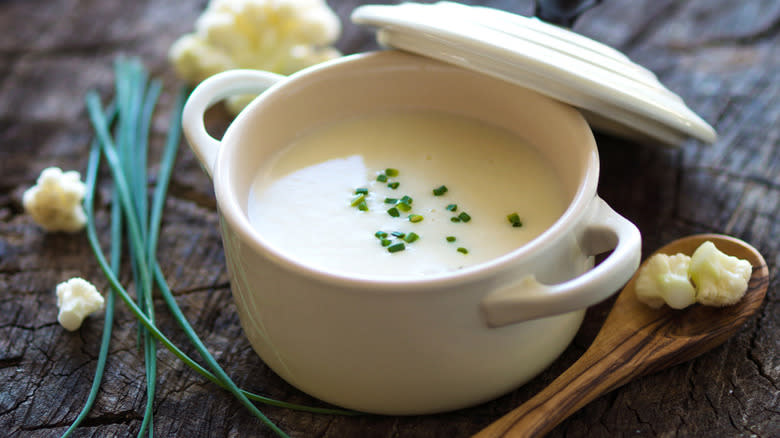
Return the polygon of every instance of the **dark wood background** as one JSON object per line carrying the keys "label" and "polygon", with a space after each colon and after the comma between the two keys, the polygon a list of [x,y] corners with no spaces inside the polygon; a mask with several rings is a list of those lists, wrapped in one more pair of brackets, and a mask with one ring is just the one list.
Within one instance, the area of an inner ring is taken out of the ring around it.
{"label": "dark wood background", "polygon": [[[103,318],[91,317],[77,333],[66,332],[57,324],[54,285],[76,275],[93,280],[103,291],[107,288],[82,234],[45,234],[22,212],[21,197],[45,166],[56,165],[68,169],[84,170],[91,132],[82,102],[86,90],[96,88],[108,99],[112,85],[112,59],[119,53],[138,55],[167,85],[153,129],[154,149],[158,152],[167,126],[167,116],[177,84],[166,58],[167,47],[181,34],[190,31],[206,0],[0,0],[0,421],[0,436],[46,437],[59,436],[74,419],[85,401],[94,370]],[[723,232],[750,241],[765,255],[772,275],[780,263],[780,37],[780,3],[776,0],[606,0],[579,20],[575,30],[621,50],[651,70],[721,133],[717,144],[709,146],[691,140],[675,151],[598,135],[602,166],[600,193],[615,209],[639,225],[644,237],[644,255],[674,238],[697,232]],[[780,436],[778,388],[780,337],[777,275],[773,275],[764,307],[730,341],[696,360],[635,381],[591,403],[553,431],[550,437],[678,436]],[[282,399],[313,404],[318,402],[288,385],[265,367],[244,340],[230,295],[210,183],[186,146],[179,153],[160,242],[160,260],[181,307],[216,357],[242,387]],[[522,388],[484,405],[445,414],[414,417],[339,417],[262,408],[271,418],[294,437],[463,437],[472,434],[539,391],[583,352],[595,335],[609,307],[609,302],[592,308],[574,342],[548,370]],[[157,436],[270,436],[269,432],[227,393],[206,382],[167,352],[161,349],[154,422]],[[120,302],[104,385],[78,436],[126,436],[138,433],[146,391],[142,356],[136,348],[134,319]],[[345,22],[339,46],[346,54],[375,48],[372,34],[345,21],[359,0],[330,0]],[[526,15],[534,13],[531,1],[491,0],[483,3]],[[158,301],[159,326],[179,344],[187,344]],[[106,246],[108,184],[100,186],[99,223]],[[217,110],[210,121],[217,130],[226,126],[229,117]]]}

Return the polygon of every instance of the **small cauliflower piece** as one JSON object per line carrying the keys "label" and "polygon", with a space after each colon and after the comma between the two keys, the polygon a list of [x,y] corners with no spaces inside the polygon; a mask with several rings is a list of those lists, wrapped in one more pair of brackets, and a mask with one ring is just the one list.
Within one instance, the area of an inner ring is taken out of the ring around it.
{"label": "small cauliflower piece", "polygon": [[707,240],[697,248],[691,257],[680,253],[672,256],[657,253],[648,260],[638,274],[635,287],[638,300],[654,308],[659,308],[665,303],[676,309],[682,309],[696,302],[710,306],[727,306],[737,303],[745,294],[752,271],[750,262],[726,254],[717,249],[713,242]]}
{"label": "small cauliflower piece", "polygon": [[76,171],[63,172],[59,167],[50,167],[43,170],[38,179],[36,185],[26,190],[23,196],[23,205],[25,210],[33,219],[39,225],[44,229],[51,232],[58,231],[75,232],[80,230],[85,226],[87,219],[82,204],[86,191],[86,186],[80,179],[80,174]]}
{"label": "small cauliflower piece", "polygon": [[645,264],[640,271],[636,283],[637,299],[653,308],[659,308],[665,303],[675,309],[682,309],[696,302],[696,292],[689,278],[688,271],[692,258],[684,254],[667,255],[658,253],[652,256]]}
{"label": "small cauliflower piece", "polygon": [[691,278],[697,289],[697,301],[705,305],[716,306],[725,306],[735,304],[743,297],[748,287],[748,282],[752,273],[752,267],[750,262],[726,254],[720,251],[711,241],[707,241],[698,247],[692,256],[689,271]]}
{"label": "small cauliflower piece", "polygon": [[[180,78],[194,85],[215,74],[227,70],[241,68],[263,70],[285,75],[291,74],[303,68],[340,56],[340,52],[331,46],[341,34],[341,24],[338,17],[324,0],[212,0],[195,23],[195,32],[181,36],[169,49],[169,59]],[[245,96],[228,99],[228,108],[236,114],[249,99]]]}
{"label": "small cauliflower piece", "polygon": [[56,289],[57,301],[57,305],[59,309],[58,321],[67,331],[75,331],[80,327],[84,319],[89,315],[103,308],[104,304],[104,298],[90,282],[78,277],[74,277],[67,281],[57,285]]}

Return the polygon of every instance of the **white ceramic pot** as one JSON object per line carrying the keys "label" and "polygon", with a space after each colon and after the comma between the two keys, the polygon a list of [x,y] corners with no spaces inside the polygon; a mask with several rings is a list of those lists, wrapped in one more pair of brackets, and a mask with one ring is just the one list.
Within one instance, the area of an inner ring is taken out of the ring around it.
{"label": "white ceramic pot", "polygon": [[[492,399],[524,383],[548,366],[569,344],[580,325],[586,308],[610,296],[630,278],[640,260],[640,235],[635,226],[608,207],[596,194],[599,166],[597,148],[589,127],[577,110],[528,89],[438,61],[394,50],[345,57],[313,67],[288,77],[248,70],[229,71],[209,78],[195,89],[184,109],[183,128],[190,145],[213,180],[221,221],[221,229],[234,298],[246,336],[265,363],[292,385],[316,397],[347,408],[382,414],[422,414],[456,409]],[[415,280],[375,280],[337,275],[308,267],[269,245],[247,220],[248,191],[261,164],[305,129],[365,112],[412,107],[454,112],[510,129],[539,149],[554,165],[571,201],[563,216],[535,240],[492,261],[447,274]],[[224,97],[249,92],[263,92],[232,123],[220,142],[205,131],[203,119],[206,108]],[[601,264],[593,268],[593,255],[615,248]]]}

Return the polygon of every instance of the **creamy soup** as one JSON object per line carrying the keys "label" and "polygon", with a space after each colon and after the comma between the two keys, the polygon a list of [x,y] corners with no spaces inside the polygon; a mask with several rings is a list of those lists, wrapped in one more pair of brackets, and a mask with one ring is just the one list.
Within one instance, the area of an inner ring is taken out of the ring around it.
{"label": "creamy soup", "polygon": [[307,265],[336,273],[375,277],[408,278],[445,273],[490,260],[512,251],[540,234],[562,215],[567,205],[567,200],[555,171],[544,157],[509,131],[461,116],[436,112],[400,111],[367,115],[334,123],[304,135],[261,167],[250,191],[248,209],[250,222],[265,240],[279,251]]}

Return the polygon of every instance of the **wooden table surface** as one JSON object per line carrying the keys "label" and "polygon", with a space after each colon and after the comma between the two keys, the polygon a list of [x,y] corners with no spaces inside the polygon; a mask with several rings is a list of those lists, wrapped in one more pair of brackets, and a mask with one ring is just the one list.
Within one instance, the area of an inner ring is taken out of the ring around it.
{"label": "wooden table surface", "polygon": [[[772,277],[767,298],[759,313],[725,344],[695,360],[633,382],[589,404],[550,433],[550,437],[677,436],[780,436],[778,377],[780,373],[780,291],[776,274],[780,259],[780,5],[776,0],[607,0],[580,18],[574,30],[621,50],[651,70],[721,134],[714,146],[688,140],[680,149],[665,149],[597,134],[602,165],[599,194],[642,230],[644,255],[676,237],[699,232],[727,233],[750,242],[765,255]],[[56,321],[55,284],[77,275],[93,280],[103,291],[108,287],[82,234],[44,234],[22,210],[21,196],[47,165],[84,171],[91,132],[83,103],[86,90],[96,88],[106,100],[112,95],[112,58],[121,53],[140,56],[153,74],[164,79],[166,86],[153,127],[153,151],[159,152],[167,126],[167,112],[178,84],[166,59],[167,48],[180,35],[190,30],[207,0],[1,0],[0,5],[0,365],[0,436],[58,437],[76,417],[86,398],[95,368],[103,317],[90,317],[79,332],[65,332]],[[210,184],[188,148],[180,148],[161,236],[159,258],[180,306],[212,352],[241,387],[282,399],[314,405],[317,401],[291,387],[264,366],[244,339],[231,298]],[[372,416],[344,417],[312,414],[262,407],[269,417],[293,437],[463,437],[471,435],[536,393],[581,355],[596,334],[611,304],[607,302],[592,308],[574,342],[551,367],[526,385],[498,399],[475,407],[438,415],[403,417]],[[154,425],[157,436],[215,437],[272,435],[229,394],[204,380],[161,348]],[[128,436],[138,433],[145,401],[143,355],[135,347],[136,327],[132,315],[118,302],[113,340],[102,390],[77,436]],[[330,0],[345,24],[338,46],[345,54],[376,48],[372,33],[346,21],[359,0]],[[110,190],[104,183],[98,201],[98,221],[104,245],[108,245],[107,218]],[[158,300],[159,327],[179,345],[188,344]],[[531,16],[532,1],[489,0],[482,3]],[[218,130],[230,121],[218,110],[211,119]]]}

